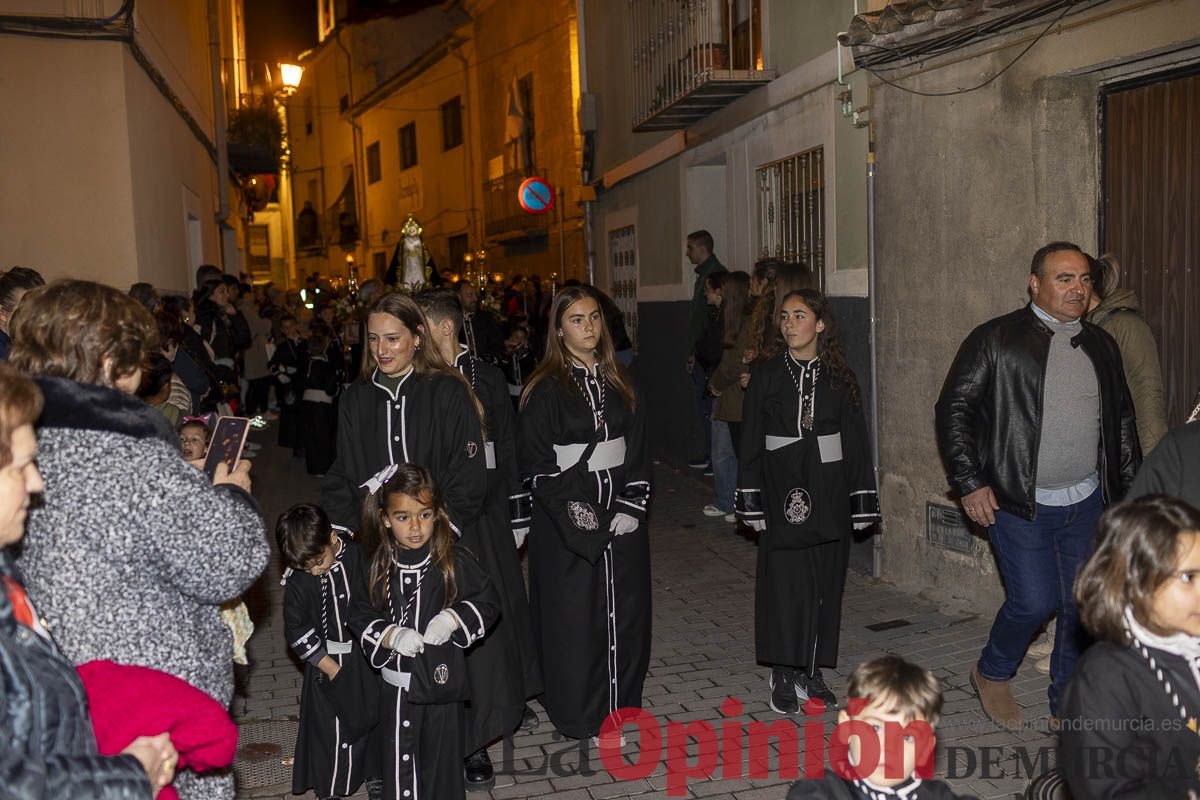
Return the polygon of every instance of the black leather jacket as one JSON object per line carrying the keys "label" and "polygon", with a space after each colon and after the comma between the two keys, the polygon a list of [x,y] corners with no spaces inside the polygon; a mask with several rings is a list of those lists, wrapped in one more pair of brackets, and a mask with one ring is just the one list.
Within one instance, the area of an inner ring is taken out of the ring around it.
{"label": "black leather jacket", "polygon": [[[1035,517],[1035,489],[1046,367],[1052,332],[1028,306],[980,325],[966,338],[952,365],[935,409],[938,444],[952,489],[961,496],[990,485],[1002,510],[1032,521]],[[1095,325],[1083,320],[1081,331],[1071,340],[1090,357],[1098,378],[1101,408],[1099,470],[1105,503],[1118,502],[1132,483],[1141,459],[1132,404],[1115,339]]]}

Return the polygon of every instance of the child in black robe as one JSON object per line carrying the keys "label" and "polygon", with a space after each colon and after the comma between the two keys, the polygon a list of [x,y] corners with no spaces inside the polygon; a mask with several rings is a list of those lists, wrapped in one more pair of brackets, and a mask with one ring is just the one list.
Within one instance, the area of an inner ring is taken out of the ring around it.
{"label": "child in black robe", "polygon": [[276,525],[277,544],[285,567],[283,611],[287,641],[305,666],[300,702],[300,721],[293,766],[292,792],[299,795],[313,788],[319,798],[347,797],[358,791],[367,768],[366,731],[371,722],[362,719],[367,709],[343,708],[334,702],[328,688],[332,681],[376,681],[347,627],[352,602],[366,597],[366,564],[360,547],[347,536],[337,536],[325,514],[316,506],[299,503],[280,516]]}
{"label": "child in black robe", "polygon": [[306,372],[308,353],[304,342],[299,335],[298,324],[294,316],[286,315],[279,318],[274,353],[269,361],[268,367],[276,382],[276,394],[280,408],[278,446],[292,448],[294,455],[300,455],[304,445],[301,424],[301,407],[304,388],[303,379]]}
{"label": "child in black robe", "polygon": [[863,529],[879,519],[879,508],[867,434],[853,372],[846,366],[836,337],[831,309],[821,292],[805,288],[785,295],[774,352],[753,368],[744,401],[736,511],[742,520],[761,533],[757,558],[755,624],[757,661],[772,666],[770,705],[778,713],[797,713],[802,702],[815,696],[831,707],[837,699],[823,679],[821,668],[837,666],[841,610],[852,529]]}
{"label": "child in black robe", "polygon": [[301,404],[301,417],[307,470],[310,475],[323,476],[334,462],[337,419],[335,401],[341,389],[341,375],[336,363],[331,360],[331,344],[328,328],[323,325],[313,325],[307,341],[308,358]]}
{"label": "child in black robe", "polygon": [[350,622],[373,666],[380,670],[383,680],[379,722],[371,741],[382,770],[382,797],[387,800],[464,797],[464,702],[469,694],[463,650],[482,638],[499,617],[499,605],[488,579],[472,556],[456,544],[442,495],[426,469],[415,465],[390,465],[368,481],[361,529],[366,540],[376,543],[369,574],[369,602],[356,602]]}
{"label": "child in black robe", "polygon": [[1100,519],[1093,553],[1077,575],[1074,591],[1082,625],[1099,640],[1080,657],[1060,703],[1061,735],[1058,762],[1074,800],[1117,797],[1176,798],[1200,796],[1200,722],[1200,561],[1200,510],[1175,497],[1151,495],[1110,507]]}
{"label": "child in black robe", "polygon": [[[885,800],[892,798],[907,800],[976,800],[968,795],[957,795],[943,782],[931,779],[936,741],[934,730],[941,712],[943,697],[939,681],[930,671],[894,655],[888,655],[860,665],[850,675],[848,686],[848,709],[839,713],[838,722],[842,729],[833,736],[846,736],[845,761],[833,763],[820,778],[802,780],[792,785],[786,800]],[[877,746],[865,746],[861,736],[872,728],[879,734]]]}

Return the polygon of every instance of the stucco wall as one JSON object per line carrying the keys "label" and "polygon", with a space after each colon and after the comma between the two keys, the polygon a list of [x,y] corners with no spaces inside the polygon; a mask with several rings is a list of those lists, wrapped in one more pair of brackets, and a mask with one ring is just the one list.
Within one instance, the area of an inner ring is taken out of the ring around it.
{"label": "stucco wall", "polygon": [[[926,502],[952,504],[936,447],[932,409],[959,343],[975,325],[1023,304],[1030,257],[1039,246],[1052,239],[1071,239],[1090,251],[1096,248],[1099,181],[1097,146],[1097,91],[1102,80],[1128,70],[1112,63],[1200,36],[1200,1],[1156,3],[1121,15],[1122,3],[1106,4],[1069,22],[1066,32],[1047,37],[991,85],[977,91],[941,98],[922,97],[884,86],[876,88],[873,115],[878,130],[878,291],[882,499],[886,526],[884,574],[897,581],[971,595],[987,607],[1003,596],[990,551],[983,538],[976,538],[974,554],[962,555],[928,544],[925,529]],[[1026,39],[1010,47],[900,81],[906,86],[931,93],[977,84],[1009,63]]]}

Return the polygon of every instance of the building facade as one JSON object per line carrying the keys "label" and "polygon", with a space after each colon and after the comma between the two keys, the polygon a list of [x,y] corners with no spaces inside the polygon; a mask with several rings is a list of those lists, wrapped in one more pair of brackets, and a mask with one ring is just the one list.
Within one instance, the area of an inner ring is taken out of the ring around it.
{"label": "building facade", "polygon": [[5,242],[3,267],[18,264],[38,269],[46,278],[73,277],[97,280],[122,288],[144,280],[166,290],[190,290],[197,265],[215,263],[236,274],[242,267],[237,187],[219,172],[219,143],[223,141],[225,110],[244,88],[242,0],[146,0],[135,5],[112,0],[26,0],[5,5],[0,36],[0,102],[8,110],[0,121],[3,169],[9,189],[0,200],[0,238]]}

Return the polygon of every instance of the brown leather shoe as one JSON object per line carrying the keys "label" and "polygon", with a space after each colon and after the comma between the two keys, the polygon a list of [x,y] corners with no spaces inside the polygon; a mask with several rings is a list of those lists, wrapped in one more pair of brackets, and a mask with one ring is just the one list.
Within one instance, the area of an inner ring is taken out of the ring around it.
{"label": "brown leather shoe", "polygon": [[975,664],[970,673],[969,680],[980,699],[983,710],[992,722],[1007,730],[1018,730],[1023,724],[1021,712],[1012,695],[1009,682],[992,681],[983,677]]}

